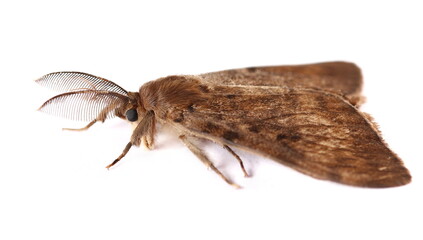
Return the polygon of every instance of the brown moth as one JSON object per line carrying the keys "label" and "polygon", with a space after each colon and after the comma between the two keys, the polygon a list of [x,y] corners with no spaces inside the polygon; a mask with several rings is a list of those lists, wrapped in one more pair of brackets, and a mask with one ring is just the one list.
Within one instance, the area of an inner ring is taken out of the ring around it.
{"label": "brown moth", "polygon": [[42,111],[76,120],[91,121],[85,128],[71,130],[86,130],[97,122],[103,122],[108,118],[116,116],[131,122],[135,127],[129,142],[120,156],[106,168],[110,168],[126,155],[132,146],[140,146],[141,142],[149,149],[153,148],[157,123],[170,126],[179,133],[179,137],[196,156],[230,185],[238,186],[222,174],[213,164],[206,155],[192,140],[195,138],[206,139],[221,145],[238,160],[245,176],[248,175],[239,156],[230,147],[245,149],[258,153],[310,176],[345,184],[364,187],[392,187],[406,184],[411,181],[411,176],[398,156],[390,150],[384,142],[375,124],[368,115],[357,110],[363,98],[360,94],[362,86],[362,77],[360,69],[355,64],[344,62],[329,62],[324,63],[290,66],[256,67],[223,71],[196,75],[169,76],[149,82],[140,87],[139,92],[129,92],[109,80],[80,72],[57,72],[48,74],[35,81],[47,87],[65,92],[48,100],[39,108]]}

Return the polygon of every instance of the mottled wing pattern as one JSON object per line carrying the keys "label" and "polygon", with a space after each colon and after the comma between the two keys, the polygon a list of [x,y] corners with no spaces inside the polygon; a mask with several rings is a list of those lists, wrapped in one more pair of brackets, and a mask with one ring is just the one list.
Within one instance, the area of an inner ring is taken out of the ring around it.
{"label": "mottled wing pattern", "polygon": [[346,62],[328,62],[324,63],[301,65],[283,66],[253,67],[241,69],[237,69],[208,73],[199,75],[203,82],[218,85],[236,85],[259,86],[280,86],[292,88],[311,88],[325,90],[345,96],[353,105],[357,105],[362,102],[362,98],[360,94],[362,87],[362,77],[361,70],[355,64]]}
{"label": "mottled wing pattern", "polygon": [[379,135],[374,125],[359,111],[341,96],[323,91],[311,89],[298,89],[274,87],[232,87],[216,86],[209,89],[210,99],[195,104],[186,109],[173,110],[169,115],[175,126],[191,133],[236,147],[253,150],[301,172],[320,179],[325,179],[346,184],[367,187],[389,187],[403,185],[410,181],[411,177],[400,159],[388,148]]}

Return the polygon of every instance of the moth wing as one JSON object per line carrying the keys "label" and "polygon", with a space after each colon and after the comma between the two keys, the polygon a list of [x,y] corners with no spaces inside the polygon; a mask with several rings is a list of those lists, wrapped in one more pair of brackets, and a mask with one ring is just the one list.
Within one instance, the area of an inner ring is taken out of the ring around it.
{"label": "moth wing", "polygon": [[101,91],[86,90],[82,91],[78,91],[65,93],[56,96],[46,101],[39,109],[40,111],[77,121],[90,121],[94,119],[103,121],[108,118],[115,117],[114,110],[119,107],[124,105],[127,101],[127,97],[113,92]]}
{"label": "moth wing", "polygon": [[215,72],[199,75],[203,82],[218,85],[233,85],[262,86],[279,86],[291,88],[313,88],[333,92],[346,97],[353,105],[359,105],[362,101],[361,93],[362,85],[362,77],[361,70],[355,64],[347,62],[327,62],[323,63],[301,65],[281,66],[253,67]]}
{"label": "moth wing", "polygon": [[117,93],[124,95],[127,95],[127,91],[118,85],[113,82],[103,78],[89,74],[80,72],[56,72],[47,74],[34,81],[41,85],[60,92],[71,91],[89,90],[102,91],[109,91]]}
{"label": "moth wing", "polygon": [[312,89],[297,89],[266,87],[226,87],[218,86],[209,92],[211,97],[207,100],[196,103],[187,109],[174,111],[169,115],[176,127],[197,136],[207,138],[217,142],[257,152],[274,160],[316,178],[329,180],[345,184],[366,187],[390,187],[402,185],[410,182],[411,176],[398,156],[389,149],[380,136],[374,124],[345,99],[339,95]]}

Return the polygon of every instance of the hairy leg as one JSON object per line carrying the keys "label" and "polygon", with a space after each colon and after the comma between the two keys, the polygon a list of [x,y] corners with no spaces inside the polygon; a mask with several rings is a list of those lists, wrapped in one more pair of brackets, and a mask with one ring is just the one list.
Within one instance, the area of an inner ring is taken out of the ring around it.
{"label": "hairy leg", "polygon": [[195,145],[190,141],[188,139],[185,135],[178,136],[182,141],[194,155],[196,155],[205,165],[211,169],[218,175],[227,183],[232,186],[236,188],[240,188],[240,186],[234,183],[224,176],[213,164],[203,152],[202,150]]}
{"label": "hairy leg", "polygon": [[77,129],[71,128],[62,128],[62,130],[75,131],[84,131],[88,129],[98,121],[96,120],[94,120],[89,123],[89,124],[82,128]]}

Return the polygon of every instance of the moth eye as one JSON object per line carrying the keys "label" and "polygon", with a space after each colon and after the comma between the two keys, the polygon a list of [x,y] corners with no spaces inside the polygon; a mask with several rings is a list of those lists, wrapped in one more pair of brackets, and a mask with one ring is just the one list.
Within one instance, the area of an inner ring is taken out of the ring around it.
{"label": "moth eye", "polygon": [[126,113],[126,117],[129,121],[133,122],[138,120],[138,115],[136,109],[129,109]]}

